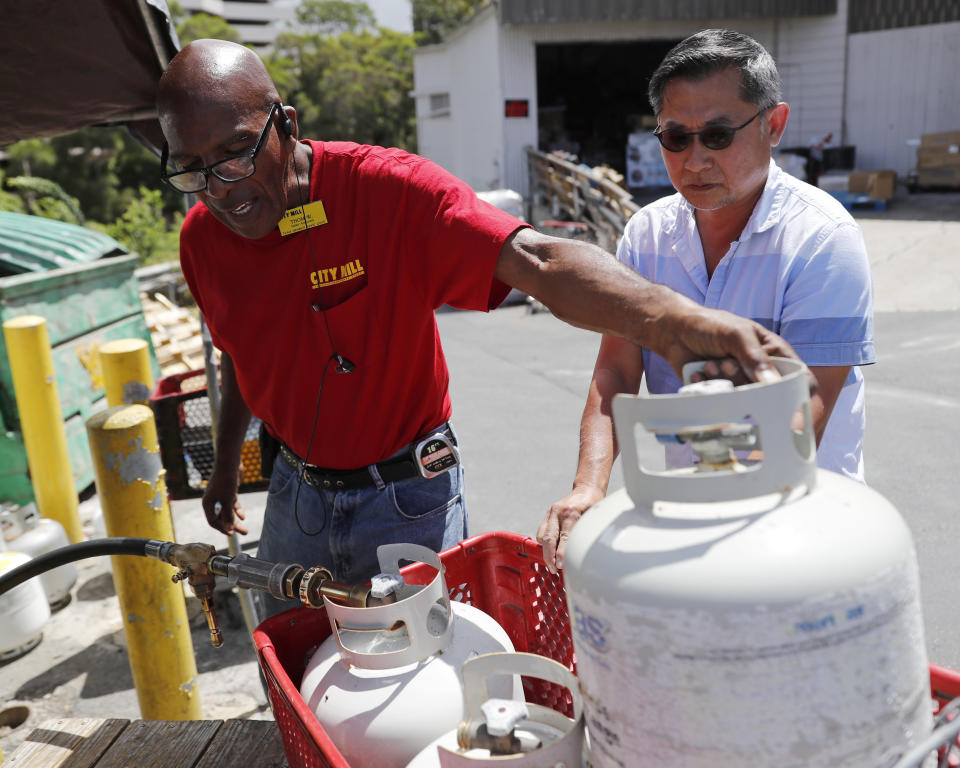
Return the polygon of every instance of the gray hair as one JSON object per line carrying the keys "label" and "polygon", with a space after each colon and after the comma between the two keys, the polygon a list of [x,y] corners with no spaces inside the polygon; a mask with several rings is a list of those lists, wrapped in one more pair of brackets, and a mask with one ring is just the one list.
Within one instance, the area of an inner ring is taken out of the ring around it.
{"label": "gray hair", "polygon": [[693,80],[700,80],[725,69],[733,68],[741,72],[740,95],[743,100],[754,105],[759,109],[766,109],[782,101],[782,82],[773,59],[766,49],[749,36],[728,29],[707,29],[686,38],[671,49],[651,77],[648,88],[648,97],[655,116],[660,116],[663,104],[663,93],[668,82],[673,78],[687,78]]}

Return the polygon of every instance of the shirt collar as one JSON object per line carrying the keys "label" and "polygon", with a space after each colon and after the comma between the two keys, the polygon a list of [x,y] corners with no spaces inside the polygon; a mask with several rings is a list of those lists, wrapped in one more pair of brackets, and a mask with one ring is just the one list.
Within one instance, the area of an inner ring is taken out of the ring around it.
{"label": "shirt collar", "polygon": [[[783,181],[783,172],[771,157],[768,172],[768,176],[762,193],[741,235],[741,240],[772,227],[779,221],[787,191]],[[678,238],[696,231],[696,223],[693,206],[678,192],[679,203],[674,220],[665,227],[666,233]]]}

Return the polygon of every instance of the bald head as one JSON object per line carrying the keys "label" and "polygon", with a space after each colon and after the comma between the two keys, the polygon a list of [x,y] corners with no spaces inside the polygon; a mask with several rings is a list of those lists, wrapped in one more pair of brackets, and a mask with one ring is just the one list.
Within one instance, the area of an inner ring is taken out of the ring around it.
{"label": "bald head", "polygon": [[[299,132],[294,108],[282,105],[275,86],[260,58],[247,48],[230,42],[209,39],[192,42],[177,54],[162,77],[158,87],[157,106],[165,141],[164,155],[165,175],[189,172],[203,174],[192,178],[189,186],[204,185],[196,194],[216,219],[241,236],[256,239],[267,235],[284,215],[288,201],[300,194],[301,181],[295,162],[303,169],[306,184],[313,155],[309,145],[297,143]],[[244,158],[242,170],[234,171],[223,163]]]}
{"label": "bald head", "polygon": [[256,53],[241,45],[223,40],[201,39],[188,44],[173,59],[159,82],[157,104],[162,124],[174,113],[187,109],[202,109],[210,107],[231,105],[235,110],[258,109],[280,100],[275,86],[262,61]]}

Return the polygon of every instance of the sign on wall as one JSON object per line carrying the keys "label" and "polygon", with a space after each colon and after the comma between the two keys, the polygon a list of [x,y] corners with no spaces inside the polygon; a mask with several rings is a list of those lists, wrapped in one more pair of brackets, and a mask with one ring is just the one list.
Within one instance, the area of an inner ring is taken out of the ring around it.
{"label": "sign on wall", "polygon": [[510,118],[525,118],[529,116],[529,99],[507,99],[505,102],[505,117]]}

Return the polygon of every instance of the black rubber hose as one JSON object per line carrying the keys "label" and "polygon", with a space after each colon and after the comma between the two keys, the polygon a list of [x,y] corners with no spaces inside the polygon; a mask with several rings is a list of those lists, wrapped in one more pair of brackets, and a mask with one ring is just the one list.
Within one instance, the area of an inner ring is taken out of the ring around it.
{"label": "black rubber hose", "polygon": [[147,556],[145,550],[147,543],[155,540],[146,538],[120,537],[93,540],[65,546],[32,559],[27,563],[6,573],[0,574],[0,596],[24,582],[47,571],[72,562],[92,557],[107,555],[132,555]]}

